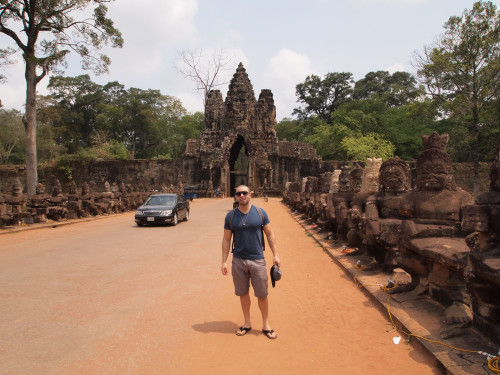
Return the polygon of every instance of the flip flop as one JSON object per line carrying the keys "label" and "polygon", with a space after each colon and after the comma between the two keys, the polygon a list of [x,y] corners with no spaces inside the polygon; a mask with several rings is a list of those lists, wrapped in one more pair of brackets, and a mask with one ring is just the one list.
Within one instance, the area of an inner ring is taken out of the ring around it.
{"label": "flip flop", "polygon": [[240,327],[238,331],[236,333],[237,336],[243,336],[247,334],[252,328],[253,327]]}
{"label": "flip flop", "polygon": [[[263,334],[265,334],[268,339],[276,339],[277,337],[277,333],[276,335],[273,329],[270,330],[262,330]],[[274,337],[273,335],[274,333]]]}

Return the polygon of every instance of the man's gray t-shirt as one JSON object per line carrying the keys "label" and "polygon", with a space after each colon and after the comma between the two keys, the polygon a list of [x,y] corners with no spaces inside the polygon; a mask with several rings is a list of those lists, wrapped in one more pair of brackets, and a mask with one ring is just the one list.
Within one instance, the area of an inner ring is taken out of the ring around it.
{"label": "man's gray t-shirt", "polygon": [[248,214],[244,214],[236,207],[231,226],[229,222],[231,211],[226,215],[225,220],[224,228],[233,231],[234,243],[233,256],[239,258],[249,260],[262,259],[264,258],[263,249],[264,239],[262,234],[261,227],[270,223],[267,213],[262,209],[260,209],[262,213],[264,222],[263,223],[256,207],[253,204]]}

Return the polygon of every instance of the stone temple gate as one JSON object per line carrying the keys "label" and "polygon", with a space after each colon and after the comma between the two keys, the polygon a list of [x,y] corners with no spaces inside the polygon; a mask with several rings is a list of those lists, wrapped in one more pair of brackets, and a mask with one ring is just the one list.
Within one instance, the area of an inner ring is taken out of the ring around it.
{"label": "stone temple gate", "polygon": [[188,139],[183,161],[183,187],[196,186],[201,194],[211,195],[216,189],[228,196],[233,196],[235,187],[241,184],[247,185],[257,194],[280,195],[287,181],[299,181],[303,176],[314,175],[332,169],[332,166],[326,166],[312,146],[298,142],[278,141],[276,134],[276,111],[272,91],[263,88],[257,101],[253,89],[245,69],[240,63],[230,83],[225,102],[219,89],[208,92],[205,111],[204,129],[199,140]]}

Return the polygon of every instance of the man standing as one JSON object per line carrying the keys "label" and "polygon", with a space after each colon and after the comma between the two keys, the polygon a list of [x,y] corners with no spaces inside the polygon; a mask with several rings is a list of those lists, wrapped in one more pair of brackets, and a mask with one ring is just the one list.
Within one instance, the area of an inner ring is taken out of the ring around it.
{"label": "man standing", "polygon": [[263,210],[252,205],[250,189],[244,185],[236,187],[235,195],[238,205],[233,214],[229,213],[225,216],[224,233],[222,244],[222,275],[229,275],[227,261],[232,237],[234,232],[234,245],[231,271],[235,288],[235,295],[239,295],[245,323],[237,330],[236,335],[243,336],[251,330],[250,308],[251,302],[249,292],[249,287],[251,282],[262,315],[263,325],[262,332],[270,339],[276,339],[277,335],[271,327],[268,320],[268,274],[263,252],[264,242],[262,231],[266,236],[273,255],[273,264],[280,266],[280,260],[278,256],[275,237],[267,213]]}

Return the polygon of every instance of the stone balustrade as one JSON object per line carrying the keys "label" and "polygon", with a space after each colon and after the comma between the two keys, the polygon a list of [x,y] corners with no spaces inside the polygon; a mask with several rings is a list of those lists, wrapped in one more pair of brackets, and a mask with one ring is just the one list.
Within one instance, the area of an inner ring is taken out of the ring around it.
{"label": "stone balustrade", "polygon": [[[83,218],[93,216],[114,214],[137,209],[153,191],[142,186],[135,188],[129,185],[105,182],[102,191],[94,191],[90,186],[95,184],[84,183],[80,191],[74,182],[72,182],[68,193],[64,194],[60,183],[57,179],[52,183],[53,189],[51,194],[47,193],[44,184],[39,183],[36,188],[36,193],[30,197],[23,193],[23,188],[19,180],[15,180],[10,194],[0,194],[0,230],[10,226],[25,225],[36,223],[44,223],[50,221],[58,221]],[[166,192],[181,192],[171,186],[161,189]]]}
{"label": "stone balustrade", "polygon": [[[463,190],[455,183],[451,159],[446,151],[448,135],[434,134],[422,137],[424,149],[417,160],[415,186],[411,186],[412,180],[408,163],[398,158],[390,159],[381,164],[381,160],[369,159],[363,168],[356,164],[331,173],[318,176],[305,177],[301,187],[296,183],[287,184],[283,199],[290,208],[303,214],[303,217],[315,222],[328,238],[332,238],[337,246],[345,246],[355,250],[346,255],[371,260],[361,267],[368,272],[385,272],[390,274],[396,269],[405,271],[411,280],[388,291],[393,294],[412,291],[418,287],[417,294],[425,293],[445,307],[445,320],[454,327],[448,332],[443,332],[443,337],[459,332],[459,328],[472,323],[496,341],[500,342],[500,224],[500,139],[497,145],[490,175],[491,181],[491,191],[480,195],[474,202],[470,194]],[[324,186],[331,186],[329,191]]]}

